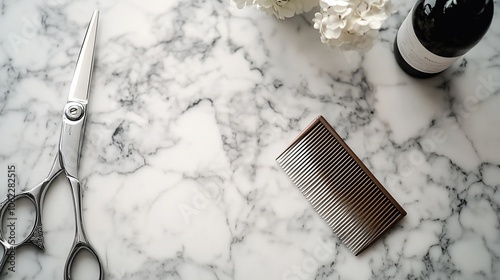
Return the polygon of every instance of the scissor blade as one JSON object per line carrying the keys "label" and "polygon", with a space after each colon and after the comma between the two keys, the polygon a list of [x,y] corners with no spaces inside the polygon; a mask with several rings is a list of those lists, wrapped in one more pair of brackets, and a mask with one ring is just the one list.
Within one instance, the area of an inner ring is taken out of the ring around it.
{"label": "scissor blade", "polygon": [[68,98],[68,101],[87,101],[90,88],[91,81],[94,62],[94,53],[98,22],[99,13],[96,9],[93,14],[88,27],[80,52],[77,62]]}

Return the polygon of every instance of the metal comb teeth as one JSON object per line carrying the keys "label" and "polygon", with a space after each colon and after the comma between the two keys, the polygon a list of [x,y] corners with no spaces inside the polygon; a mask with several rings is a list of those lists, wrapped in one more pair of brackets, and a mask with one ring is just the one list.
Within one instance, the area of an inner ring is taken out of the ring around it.
{"label": "metal comb teeth", "polygon": [[323,117],[319,116],[309,125],[277,159],[277,161],[321,217],[348,248],[356,255],[360,253],[372,243],[396,222],[407,214],[327,122]]}

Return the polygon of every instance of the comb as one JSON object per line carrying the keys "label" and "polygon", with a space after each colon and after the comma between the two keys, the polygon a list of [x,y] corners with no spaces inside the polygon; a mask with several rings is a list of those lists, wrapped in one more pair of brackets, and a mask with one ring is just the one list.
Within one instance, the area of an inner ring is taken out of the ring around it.
{"label": "comb", "polygon": [[405,211],[388,192],[322,116],[319,116],[306,128],[276,160],[324,221],[331,227],[333,231],[354,255],[358,255],[400,219],[406,215]]}

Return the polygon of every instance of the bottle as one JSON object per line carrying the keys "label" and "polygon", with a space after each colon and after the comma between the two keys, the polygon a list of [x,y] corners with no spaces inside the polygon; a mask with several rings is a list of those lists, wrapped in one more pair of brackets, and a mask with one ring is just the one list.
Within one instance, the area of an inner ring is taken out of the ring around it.
{"label": "bottle", "polygon": [[445,70],[480,41],[490,26],[493,16],[493,0],[418,0],[398,30],[394,43],[394,55],[400,67],[408,74],[417,78],[429,78]]}

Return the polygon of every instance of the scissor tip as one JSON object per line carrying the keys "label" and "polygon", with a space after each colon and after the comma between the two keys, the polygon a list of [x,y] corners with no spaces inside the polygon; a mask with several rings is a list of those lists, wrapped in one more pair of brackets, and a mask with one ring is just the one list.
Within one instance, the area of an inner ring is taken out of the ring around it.
{"label": "scissor tip", "polygon": [[96,9],[93,13],[92,15],[92,19],[98,19],[99,15],[99,10]]}
{"label": "scissor tip", "polygon": [[94,61],[94,53],[97,33],[98,21],[98,17],[99,13],[96,9],[93,14],[88,26],[83,42],[77,62],[76,66],[73,80],[70,89],[70,93],[67,100],[88,100],[88,91],[92,74],[93,65]]}

